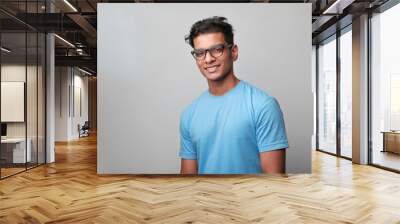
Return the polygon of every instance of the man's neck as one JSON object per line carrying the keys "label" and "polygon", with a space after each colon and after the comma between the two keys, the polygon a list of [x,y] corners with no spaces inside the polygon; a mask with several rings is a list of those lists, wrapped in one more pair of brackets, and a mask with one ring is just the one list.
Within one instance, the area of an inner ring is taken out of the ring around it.
{"label": "man's neck", "polygon": [[236,86],[240,81],[234,74],[229,74],[225,79],[217,81],[212,81],[208,80],[209,90],[210,93],[215,96],[221,96]]}

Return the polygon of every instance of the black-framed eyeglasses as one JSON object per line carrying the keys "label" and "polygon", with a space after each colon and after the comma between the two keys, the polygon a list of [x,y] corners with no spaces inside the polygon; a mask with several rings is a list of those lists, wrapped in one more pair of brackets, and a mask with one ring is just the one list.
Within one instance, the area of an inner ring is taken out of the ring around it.
{"label": "black-framed eyeglasses", "polygon": [[218,44],[211,47],[207,49],[194,49],[191,53],[196,60],[204,60],[208,51],[213,58],[214,56],[214,58],[222,56],[225,48],[231,49],[230,48],[234,45],[232,44],[222,43],[224,44]]}

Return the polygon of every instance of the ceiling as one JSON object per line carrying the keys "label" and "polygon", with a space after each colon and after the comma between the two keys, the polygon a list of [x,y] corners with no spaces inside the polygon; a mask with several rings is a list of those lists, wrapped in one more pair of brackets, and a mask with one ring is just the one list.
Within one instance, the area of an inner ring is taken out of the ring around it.
{"label": "ceiling", "polygon": [[[28,28],[30,31],[49,32],[55,32],[60,38],[55,38],[56,48],[56,65],[64,65],[84,67],[92,71],[96,72],[97,42],[97,3],[147,3],[151,2],[162,3],[177,2],[181,3],[188,2],[236,2],[240,3],[244,2],[261,3],[312,3],[312,27],[313,43],[316,43],[330,35],[336,29],[335,25],[338,20],[345,21],[341,23],[341,26],[346,26],[346,18],[351,24],[351,17],[376,8],[389,0],[340,0],[338,5],[334,2],[337,0],[263,0],[241,1],[227,1],[197,0],[199,1],[171,0],[47,0],[47,8],[46,5],[46,0],[33,1],[9,0],[1,0],[0,5],[0,19],[1,29],[6,39],[2,43],[8,42],[8,47],[12,47],[21,51],[25,49],[17,46],[24,46],[25,39],[21,40],[22,34],[17,34],[23,32]],[[28,52],[32,51],[31,47],[36,47],[32,44],[28,46]],[[72,44],[67,43],[61,39],[65,40]]]}

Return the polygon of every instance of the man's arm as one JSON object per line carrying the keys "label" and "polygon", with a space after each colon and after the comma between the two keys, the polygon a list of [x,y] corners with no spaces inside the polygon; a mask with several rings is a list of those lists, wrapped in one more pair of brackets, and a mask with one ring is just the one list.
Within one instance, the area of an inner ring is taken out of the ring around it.
{"label": "man's arm", "polygon": [[260,153],[260,160],[262,169],[264,173],[285,173],[285,149],[278,149],[280,150],[275,150],[271,151],[263,152]]}
{"label": "man's arm", "polygon": [[197,160],[185,159],[181,159],[181,174],[197,174]]}

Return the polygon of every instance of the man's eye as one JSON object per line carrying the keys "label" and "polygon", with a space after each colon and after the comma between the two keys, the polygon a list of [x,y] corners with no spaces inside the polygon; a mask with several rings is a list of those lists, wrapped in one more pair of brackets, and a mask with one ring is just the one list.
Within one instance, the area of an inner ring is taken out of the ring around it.
{"label": "man's eye", "polygon": [[194,52],[196,56],[200,56],[204,55],[204,51],[197,51],[199,52]]}
{"label": "man's eye", "polygon": [[218,47],[211,49],[213,52],[219,52],[223,51],[223,47]]}

